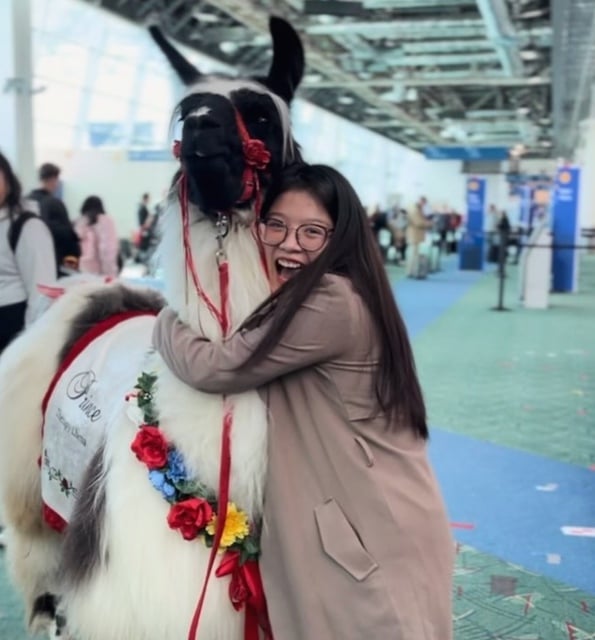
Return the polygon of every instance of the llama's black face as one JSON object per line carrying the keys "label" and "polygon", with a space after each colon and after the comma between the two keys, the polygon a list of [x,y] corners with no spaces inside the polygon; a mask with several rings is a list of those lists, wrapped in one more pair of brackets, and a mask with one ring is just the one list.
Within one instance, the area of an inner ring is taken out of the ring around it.
{"label": "llama's black face", "polygon": [[156,26],[150,28],[152,36],[163,51],[181,79],[193,91],[181,101],[178,109],[182,127],[180,159],[188,180],[188,193],[190,200],[208,215],[240,206],[249,207],[253,202],[241,202],[243,195],[242,178],[245,166],[241,134],[236,121],[236,111],[240,115],[250,138],[261,140],[272,157],[265,170],[259,172],[258,177],[261,188],[266,188],[268,181],[285,163],[299,160],[299,154],[289,134],[288,106],[302,77],[304,68],[304,52],[299,37],[292,27],[282,19],[273,17],[268,22],[273,41],[273,59],[267,76],[244,82],[228,79],[207,79],[171,45]]}
{"label": "llama's black face", "polygon": [[[265,189],[270,176],[281,169],[286,159],[297,159],[297,150],[293,150],[287,131],[287,113],[283,124],[283,111],[286,107],[263,88],[242,86],[237,81],[214,81],[204,83],[204,92],[197,86],[198,91],[184,98],[179,107],[180,119],[183,123],[181,140],[180,159],[188,180],[190,201],[208,215],[250,203],[239,203],[244,187],[242,180],[245,164],[241,135],[236,120],[236,110],[241,117],[250,137],[262,141],[272,156],[266,170],[259,173],[261,187]],[[209,88],[222,88],[228,86],[227,96],[210,92]]]}

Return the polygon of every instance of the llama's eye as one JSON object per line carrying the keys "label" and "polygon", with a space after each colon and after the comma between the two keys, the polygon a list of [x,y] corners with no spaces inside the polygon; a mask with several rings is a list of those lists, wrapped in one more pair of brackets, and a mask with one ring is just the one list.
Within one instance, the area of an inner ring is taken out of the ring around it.
{"label": "llama's eye", "polygon": [[269,119],[265,116],[262,115],[257,118],[257,124],[265,124],[269,122]]}

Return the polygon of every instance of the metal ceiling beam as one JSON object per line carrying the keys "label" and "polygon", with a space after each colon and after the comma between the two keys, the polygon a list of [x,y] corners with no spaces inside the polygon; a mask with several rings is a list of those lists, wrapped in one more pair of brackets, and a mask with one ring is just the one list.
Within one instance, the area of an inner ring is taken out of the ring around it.
{"label": "metal ceiling beam", "polygon": [[[415,42],[399,42],[399,46],[403,52],[413,54],[428,53],[432,52],[441,53],[451,53],[467,51],[483,51],[488,50],[493,51],[493,44],[489,41],[485,39],[464,39],[460,40],[452,39],[446,39],[444,40],[431,40]],[[542,47],[546,48],[551,47],[552,41],[552,33],[550,31],[537,35],[533,35],[529,32],[521,32],[517,34],[516,41],[519,47],[524,47],[530,44],[537,44]]]}
{"label": "metal ceiling beam", "polygon": [[[363,8],[373,10],[382,9],[399,9],[414,8],[414,9],[426,7],[435,8],[437,5],[437,0],[363,0]],[[438,0],[440,8],[447,7],[470,6],[475,5],[475,0]]]}
{"label": "metal ceiling beam", "polygon": [[512,77],[522,76],[524,68],[516,38],[516,33],[508,12],[506,3],[501,0],[477,0],[478,8],[484,21],[488,38],[492,43],[499,56],[502,67],[506,74]]}
{"label": "metal ceiling beam", "polygon": [[[317,24],[305,26],[305,32],[311,35],[330,35],[334,36],[349,33],[357,33],[371,39],[378,38],[390,38],[404,36],[408,39],[414,34],[441,33],[442,36],[450,35],[455,36],[468,37],[485,35],[485,26],[482,19],[464,19],[460,20],[446,19],[422,20],[405,19],[398,21],[368,21],[338,22],[327,24]],[[444,30],[452,32],[447,34]]]}
{"label": "metal ceiling beam", "polygon": [[495,52],[491,51],[489,52],[460,54],[414,55],[403,56],[401,52],[389,53],[383,56],[381,51],[376,53],[376,60],[381,63],[385,62],[387,65],[395,67],[406,67],[429,66],[435,67],[448,66],[467,66],[474,63],[494,63],[498,58]]}
{"label": "metal ceiling beam", "polygon": [[500,76],[480,75],[470,76],[468,72],[461,72],[461,75],[445,76],[444,73],[439,72],[435,74],[426,74],[409,78],[397,79],[376,79],[362,80],[352,79],[345,81],[340,79],[316,82],[307,80],[302,86],[309,89],[324,88],[343,88],[351,90],[358,87],[392,88],[396,84],[401,84],[407,87],[440,86],[468,86],[501,87],[532,87],[540,85],[548,85],[552,82],[550,76],[538,76],[527,78],[508,78]]}
{"label": "metal ceiling beam", "polygon": [[[330,77],[337,78],[340,87],[346,84],[353,84],[351,92],[369,105],[377,108],[396,118],[403,120],[410,127],[415,129],[428,140],[434,142],[439,142],[440,138],[429,126],[396,106],[381,99],[376,92],[367,86],[359,84],[354,76],[345,72],[321,52],[314,42],[302,33],[308,67]],[[268,29],[268,19],[258,7],[253,0],[207,0],[207,2],[218,9],[227,13],[236,20],[261,33],[266,33]]]}

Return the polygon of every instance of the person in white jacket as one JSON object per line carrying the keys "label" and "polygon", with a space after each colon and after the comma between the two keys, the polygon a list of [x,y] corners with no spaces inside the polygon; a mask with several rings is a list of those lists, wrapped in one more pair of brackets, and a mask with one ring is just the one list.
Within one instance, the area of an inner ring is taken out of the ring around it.
{"label": "person in white jacket", "polygon": [[20,183],[6,157],[0,153],[0,353],[19,332],[34,319],[36,306],[43,294],[39,290],[38,285],[54,285],[56,273],[54,245],[51,234],[45,222],[38,216],[28,212],[21,199],[22,192]]}
{"label": "person in white jacket", "polygon": [[[22,192],[20,183],[6,157],[0,152],[0,355],[14,337],[18,335],[35,317],[35,309],[42,295],[37,285],[52,285],[55,279],[56,265],[53,240],[50,232],[44,221],[33,213],[26,211],[21,199]],[[4,546],[4,534],[2,526],[2,516],[0,512],[0,547]]]}

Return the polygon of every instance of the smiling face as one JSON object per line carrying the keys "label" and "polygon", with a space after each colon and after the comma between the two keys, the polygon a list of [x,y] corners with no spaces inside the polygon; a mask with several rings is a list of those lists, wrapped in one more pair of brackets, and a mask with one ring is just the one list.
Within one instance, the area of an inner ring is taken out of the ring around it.
{"label": "smiling face", "polygon": [[326,249],[333,226],[333,222],[329,214],[323,206],[307,192],[294,190],[282,193],[272,204],[265,220],[259,226],[260,237],[263,243],[271,287],[273,291],[299,272],[301,268],[315,260]]}

